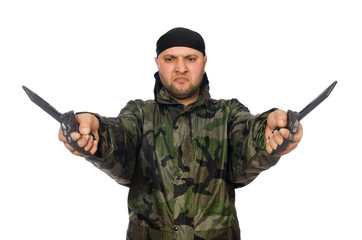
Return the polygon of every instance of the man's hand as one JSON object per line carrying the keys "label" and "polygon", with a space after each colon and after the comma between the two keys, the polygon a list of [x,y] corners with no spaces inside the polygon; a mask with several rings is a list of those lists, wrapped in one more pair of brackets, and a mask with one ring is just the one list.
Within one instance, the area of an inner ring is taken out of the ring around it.
{"label": "man's hand", "polygon": [[[267,140],[266,145],[266,151],[270,154],[274,150],[280,145],[281,145],[284,139],[288,138],[290,131],[286,128],[287,124],[287,112],[280,110],[276,110],[269,115],[267,119],[267,126],[265,132],[265,136]],[[294,136],[292,141],[286,146],[284,150],[275,156],[281,156],[286,154],[290,152],[296,148],[302,138],[303,132],[303,127],[299,122],[299,127],[297,132]],[[277,130],[273,131],[276,127],[280,127],[279,131]]]}
{"label": "man's hand", "polygon": [[[85,151],[89,151],[93,156],[97,150],[97,146],[99,139],[98,129],[99,127],[99,122],[97,118],[93,115],[88,113],[79,114],[75,115],[76,119],[79,123],[79,133],[75,132],[71,133],[71,137],[73,141],[76,141],[79,147],[84,148]],[[63,135],[61,129],[59,129],[58,137],[60,141],[64,143],[65,147],[72,153],[77,156],[86,157],[75,150],[67,143],[66,139]],[[95,139],[90,135],[88,135],[91,133],[94,135]]]}

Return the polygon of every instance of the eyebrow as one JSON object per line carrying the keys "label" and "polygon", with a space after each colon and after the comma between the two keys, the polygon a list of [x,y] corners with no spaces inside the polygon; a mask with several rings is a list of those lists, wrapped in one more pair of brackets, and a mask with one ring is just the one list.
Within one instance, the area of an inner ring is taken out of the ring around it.
{"label": "eyebrow", "polygon": [[[167,54],[162,57],[164,58],[168,57],[171,58],[177,58],[177,56],[172,54]],[[186,58],[193,57],[199,57],[195,54],[189,54],[182,57]]]}

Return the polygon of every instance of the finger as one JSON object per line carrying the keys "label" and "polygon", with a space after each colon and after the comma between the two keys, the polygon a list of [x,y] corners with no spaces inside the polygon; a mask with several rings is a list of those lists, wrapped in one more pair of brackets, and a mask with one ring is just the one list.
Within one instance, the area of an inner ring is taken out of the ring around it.
{"label": "finger", "polygon": [[287,139],[289,137],[290,131],[289,129],[285,128],[281,128],[279,131],[279,132],[284,139]]}
{"label": "finger", "polygon": [[81,140],[82,135],[80,133],[76,132],[73,132],[70,134],[72,141],[76,141],[75,142],[79,140],[80,138]]}
{"label": "finger", "polygon": [[303,128],[302,124],[299,124],[298,130],[296,134],[294,135],[293,142],[300,142],[302,138],[303,134]]}
{"label": "finger", "polygon": [[89,138],[92,136],[88,135],[84,135],[82,136],[81,136],[79,140],[78,139],[77,143],[80,148],[83,148],[88,144]]}
{"label": "finger", "polygon": [[281,134],[280,131],[274,131],[273,135],[273,139],[278,146],[282,144],[284,140],[284,138]]}
{"label": "finger", "polygon": [[[283,128],[278,131],[279,130],[275,130],[269,137],[266,143],[266,149],[269,154],[274,150],[276,150],[285,140],[289,135],[290,131],[287,129]],[[290,147],[286,147],[277,155],[275,156],[280,156],[290,151],[292,151],[288,149],[292,149],[292,144]],[[296,146],[293,145],[293,150]],[[289,143],[288,146],[290,145]]]}
{"label": "finger", "polygon": [[95,154],[97,150],[98,142],[99,141],[95,140],[93,142],[92,149],[91,147],[90,152],[93,156]]}
{"label": "finger", "polygon": [[278,146],[278,144],[276,142],[274,138],[274,136],[272,136],[268,141],[269,146],[273,149],[271,150],[275,150]]}
{"label": "finger", "polygon": [[270,155],[273,150],[269,143],[269,138],[266,143],[266,150]]}
{"label": "finger", "polygon": [[93,146],[93,137],[91,136],[89,136],[89,139],[87,143],[84,147],[84,149],[86,152],[90,152],[89,151]]}

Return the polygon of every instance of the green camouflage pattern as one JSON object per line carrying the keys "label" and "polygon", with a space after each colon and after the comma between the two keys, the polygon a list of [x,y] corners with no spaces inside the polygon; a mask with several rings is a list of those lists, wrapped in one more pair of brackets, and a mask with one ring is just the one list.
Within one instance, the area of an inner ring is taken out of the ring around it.
{"label": "green camouflage pattern", "polygon": [[181,105],[168,96],[156,72],[155,100],[144,101],[140,100],[130,101],[116,118],[108,118],[96,115],[100,121],[100,135],[99,148],[95,156],[87,159],[122,185],[130,187],[128,201],[130,221],[126,239],[133,240],[153,239],[158,240],[235,240],[241,239],[235,205],[235,188],[243,187],[251,182],[263,171],[276,164],[279,158],[271,157],[265,150],[265,134],[266,119],[271,111],[255,116],[251,115],[248,109],[236,100],[215,100],[210,98],[208,80],[205,73],[202,84],[199,99],[194,103],[188,106]]}

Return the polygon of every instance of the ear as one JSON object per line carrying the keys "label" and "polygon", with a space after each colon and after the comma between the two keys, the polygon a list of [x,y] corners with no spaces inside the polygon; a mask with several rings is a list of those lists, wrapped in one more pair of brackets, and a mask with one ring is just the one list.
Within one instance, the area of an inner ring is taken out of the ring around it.
{"label": "ear", "polygon": [[207,61],[207,56],[206,55],[202,58],[204,58],[204,72],[205,74],[205,69]]}
{"label": "ear", "polygon": [[158,68],[158,57],[155,57],[155,62]]}

